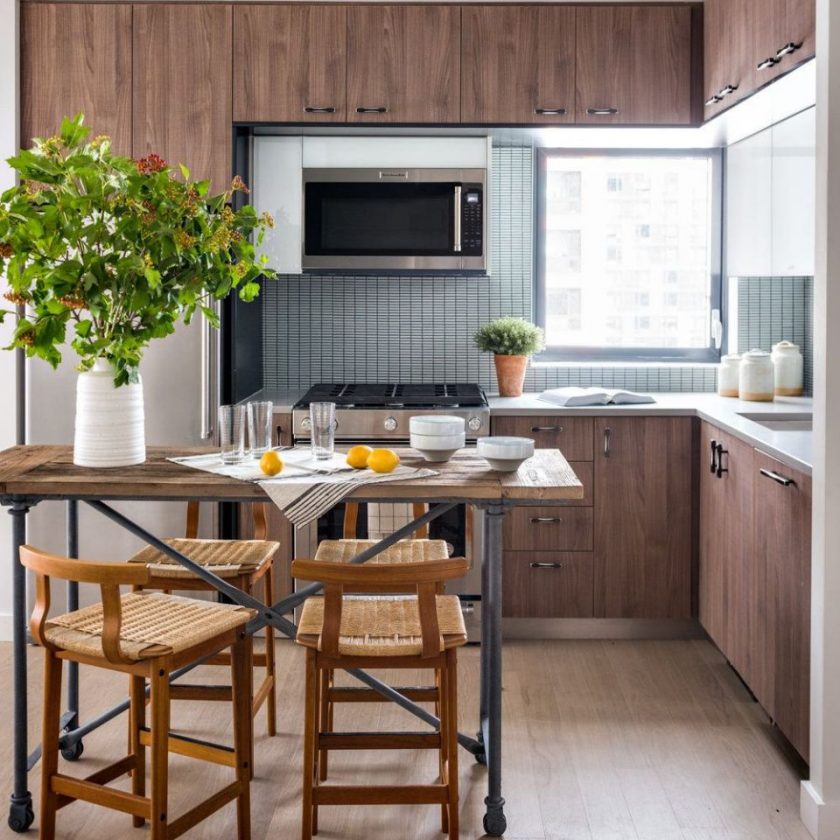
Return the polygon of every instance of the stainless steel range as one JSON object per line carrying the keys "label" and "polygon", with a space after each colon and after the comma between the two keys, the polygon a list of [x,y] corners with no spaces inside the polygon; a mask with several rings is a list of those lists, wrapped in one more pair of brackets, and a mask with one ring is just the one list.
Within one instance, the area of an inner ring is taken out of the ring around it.
{"label": "stainless steel range", "polygon": [[[485,392],[477,384],[388,384],[364,383],[359,384],[318,384],[309,389],[293,408],[292,417],[293,437],[295,444],[307,444],[310,439],[309,405],[313,402],[334,402],[336,406],[336,440],[339,448],[359,443],[400,446],[409,444],[409,418],[419,415],[442,414],[464,417],[468,447],[478,439],[490,434],[490,412]],[[447,541],[451,556],[465,556],[470,562],[470,571],[466,577],[447,586],[447,590],[461,598],[470,641],[480,642],[480,616],[481,584],[480,563],[483,513],[459,506],[430,523],[430,537]],[[357,527],[358,538],[382,538],[414,518],[411,504],[369,504],[361,506]],[[343,532],[344,505],[339,506],[318,521],[295,531],[295,557],[312,557],[320,540],[342,538]]]}
{"label": "stainless steel range", "polygon": [[489,434],[489,407],[483,390],[476,384],[366,384],[320,384],[313,386],[293,408],[293,434],[296,441],[309,440],[309,403],[314,402],[332,402],[336,404],[336,437],[337,441],[369,442],[386,441],[407,443],[409,439],[409,421],[412,416],[444,413],[465,418],[467,440],[472,441]]}

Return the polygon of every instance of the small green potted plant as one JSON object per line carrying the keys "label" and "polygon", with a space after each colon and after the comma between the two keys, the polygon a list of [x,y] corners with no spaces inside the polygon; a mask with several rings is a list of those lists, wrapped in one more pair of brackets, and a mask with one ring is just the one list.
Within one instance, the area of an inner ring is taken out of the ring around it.
{"label": "small green potted plant", "polygon": [[68,340],[80,358],[77,392],[74,462],[86,466],[121,466],[145,461],[144,409],[139,367],[148,342],[171,335],[180,320],[188,324],[198,311],[218,327],[214,304],[235,290],[246,302],[259,295],[260,279],[274,276],[255,252],[272,220],[247,205],[236,210],[230,205],[235,192],[248,190],[239,177],[221,194],[210,196],[208,181],[193,181],[183,164],[176,172],[154,153],[139,160],[113,155],[109,138],[101,135],[90,140],[81,114],[63,121],[59,134],[38,141],[8,161],[19,177],[19,184],[0,195],[0,276],[5,276],[5,296],[16,308],[0,311],[0,317],[18,315],[11,348],[18,348],[57,367],[62,357],[59,347]]}
{"label": "small green potted plant", "polygon": [[528,357],[544,348],[544,335],[542,329],[524,319],[515,317],[502,317],[484,325],[475,333],[474,340],[479,350],[493,353],[500,396],[521,396],[527,367]]}

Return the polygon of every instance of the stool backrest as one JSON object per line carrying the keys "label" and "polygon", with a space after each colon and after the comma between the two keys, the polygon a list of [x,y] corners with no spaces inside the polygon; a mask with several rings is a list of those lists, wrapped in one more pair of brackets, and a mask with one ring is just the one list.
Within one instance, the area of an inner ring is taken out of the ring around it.
{"label": "stool backrest", "polygon": [[[266,503],[256,502],[251,504],[254,531],[253,540],[267,540],[267,522]],[[198,534],[200,515],[200,502],[191,499],[187,504],[186,522],[184,535],[186,539],[196,539]]]}
{"label": "stool backrest", "polygon": [[123,656],[120,647],[121,614],[120,585],[133,586],[148,584],[151,575],[145,564],[102,562],[89,561],[53,555],[27,545],[20,547],[20,560],[22,565],[34,573],[36,582],[36,601],[30,622],[31,632],[37,643],[46,647],[50,646],[45,637],[44,630],[50,606],[50,578],[56,578],[73,582],[99,584],[102,598],[103,611],[102,649],[106,658],[116,664],[130,664],[134,661]]}
{"label": "stool backrest", "polygon": [[293,560],[291,573],[295,579],[320,582],[324,585],[324,618],[321,636],[321,649],[327,656],[339,656],[339,643],[344,591],[393,592],[395,587],[416,593],[422,640],[422,657],[430,658],[440,654],[440,632],[437,617],[436,595],[445,581],[463,577],[469,569],[465,558],[450,558],[445,560],[392,564],[354,564],[304,560]]}
{"label": "stool backrest", "polygon": [[[343,531],[343,539],[354,539],[358,538],[358,525],[359,503],[355,502],[346,502],[344,510]],[[420,502],[412,503],[412,515],[416,519],[428,512],[428,506],[424,503]],[[429,539],[429,528],[428,524],[424,524],[415,531],[413,536],[417,539]]]}

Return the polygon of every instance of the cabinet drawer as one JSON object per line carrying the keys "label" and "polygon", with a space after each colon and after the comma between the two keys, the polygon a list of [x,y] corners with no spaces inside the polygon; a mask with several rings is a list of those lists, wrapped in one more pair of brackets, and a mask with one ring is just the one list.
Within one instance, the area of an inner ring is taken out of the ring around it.
{"label": "cabinet drawer", "polygon": [[504,548],[516,550],[549,551],[591,551],[593,547],[593,510],[589,507],[517,507],[508,515],[504,530]]}
{"label": "cabinet drawer", "polygon": [[542,416],[506,416],[492,418],[492,430],[494,435],[519,436],[533,439],[537,448],[558,448],[568,461],[591,461],[593,457],[593,422],[591,417],[571,418],[567,416],[550,415]]}
{"label": "cabinet drawer", "polygon": [[589,552],[539,552],[505,551],[503,563],[503,615],[509,617],[529,617],[546,618],[559,617],[584,618],[593,616],[593,554]]}

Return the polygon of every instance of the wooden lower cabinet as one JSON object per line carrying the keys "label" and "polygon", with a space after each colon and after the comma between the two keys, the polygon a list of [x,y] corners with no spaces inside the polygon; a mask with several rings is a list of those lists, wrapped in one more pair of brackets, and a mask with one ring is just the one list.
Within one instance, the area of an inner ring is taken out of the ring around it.
{"label": "wooden lower cabinet", "polygon": [[596,617],[619,618],[687,619],[692,617],[692,585],[694,558],[695,516],[693,468],[693,419],[686,417],[597,417],[595,421],[594,502],[594,608]]}
{"label": "wooden lower cabinet", "polygon": [[554,448],[559,449],[568,462],[591,461],[593,457],[593,417],[573,417],[553,415],[528,415],[526,416],[502,416],[492,418],[492,431],[493,435],[527,437],[533,439],[537,448]]}
{"label": "wooden lower cabinet", "polygon": [[756,450],[754,475],[755,490],[754,549],[756,556],[765,562],[765,589],[761,607],[764,618],[764,645],[767,679],[760,701],[781,731],[807,762],[809,755],[811,541],[811,479],[799,471],[789,468],[770,456]]}
{"label": "wooden lower cabinet", "polygon": [[587,618],[593,616],[593,552],[563,552],[505,551],[503,573],[503,616],[515,618]]}

